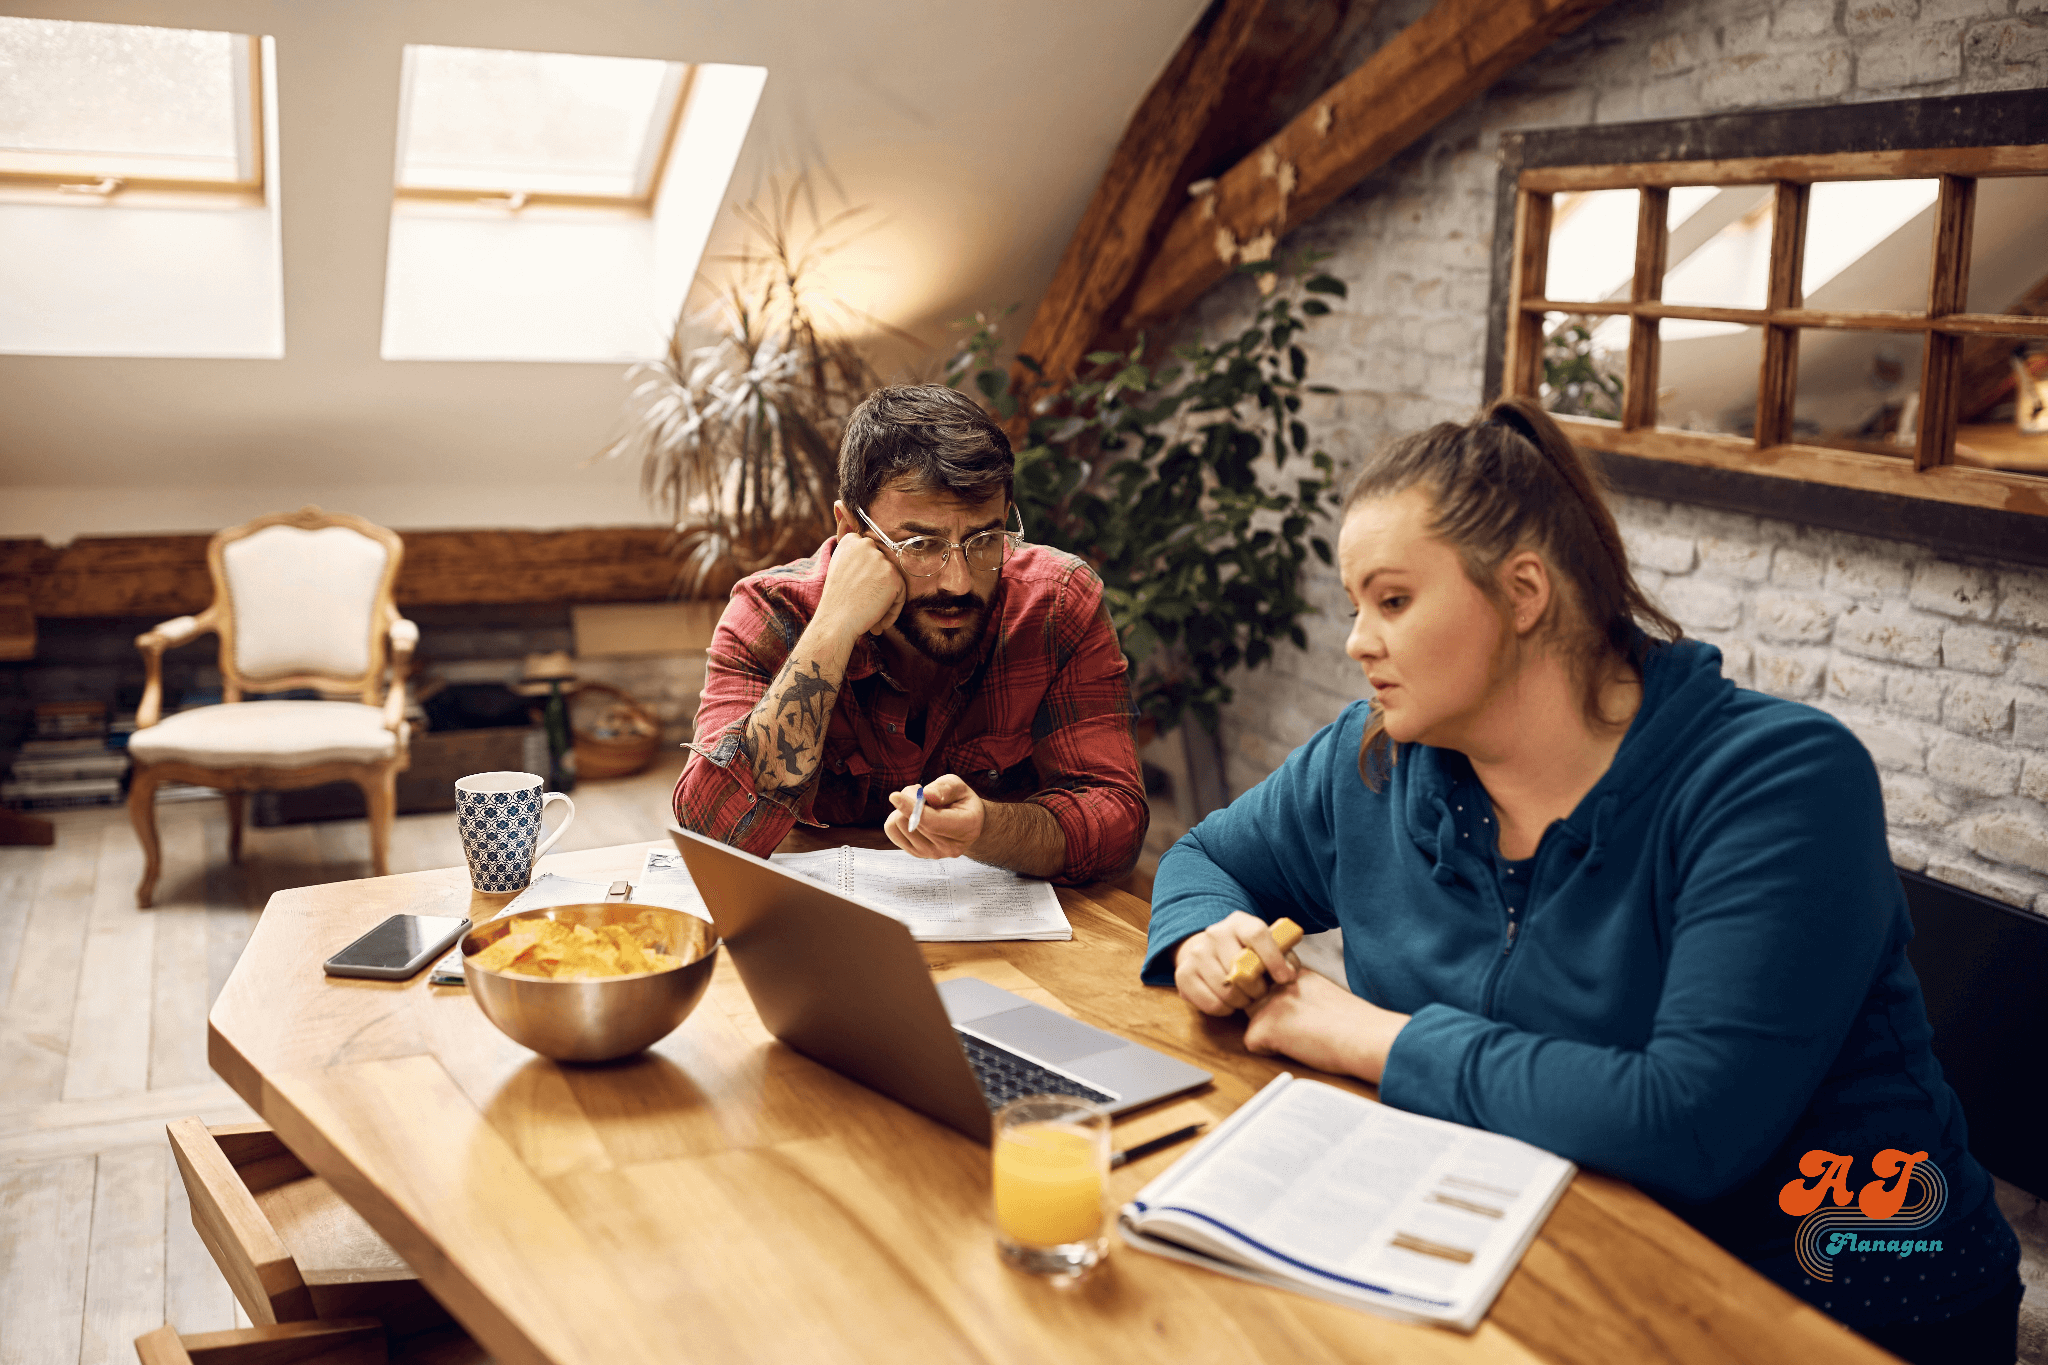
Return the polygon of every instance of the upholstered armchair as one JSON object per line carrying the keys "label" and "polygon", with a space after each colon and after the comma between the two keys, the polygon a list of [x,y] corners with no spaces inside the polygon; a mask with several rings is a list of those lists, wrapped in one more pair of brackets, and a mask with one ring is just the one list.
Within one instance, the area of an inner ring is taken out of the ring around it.
{"label": "upholstered armchair", "polygon": [[[392,590],[403,553],[399,535],[359,518],[307,509],[262,518],[216,533],[207,548],[215,600],[203,613],[167,621],[136,639],[146,664],[146,684],[130,749],[133,765],[128,809],[146,858],[137,905],[150,906],[161,866],[154,797],[160,784],[175,780],[217,788],[228,795],[230,858],[240,861],[245,793],[353,781],[366,794],[374,875],[386,875],[396,776],[409,763],[404,676],[419,635],[416,625],[398,616]],[[218,633],[223,702],[162,717],[162,655],[210,631]],[[245,702],[243,694],[311,688],[361,699]]]}

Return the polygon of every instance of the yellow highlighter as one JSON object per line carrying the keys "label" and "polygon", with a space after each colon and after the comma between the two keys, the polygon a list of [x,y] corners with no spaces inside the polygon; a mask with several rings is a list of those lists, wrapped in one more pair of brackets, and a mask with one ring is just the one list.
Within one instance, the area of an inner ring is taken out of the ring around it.
{"label": "yellow highlighter", "polygon": [[[1227,980],[1228,984],[1247,991],[1266,971],[1256,951],[1248,947],[1237,956]],[[1283,954],[1295,948],[1304,936],[1302,928],[1289,918],[1282,917],[1271,925],[1271,933],[1276,945]]]}

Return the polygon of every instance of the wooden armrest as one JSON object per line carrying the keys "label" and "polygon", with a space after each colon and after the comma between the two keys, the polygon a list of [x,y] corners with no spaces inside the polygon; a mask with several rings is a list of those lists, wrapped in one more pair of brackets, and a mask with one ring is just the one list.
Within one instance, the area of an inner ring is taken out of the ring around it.
{"label": "wooden armrest", "polygon": [[161,623],[136,638],[137,645],[146,652],[158,651],[183,644],[200,634],[210,625],[210,621],[203,623],[199,616],[185,615]]}
{"label": "wooden armrest", "polygon": [[166,1325],[135,1339],[134,1343],[140,1365],[191,1365],[191,1358],[184,1348],[174,1326]]}
{"label": "wooden armrest", "polygon": [[142,1365],[288,1365],[292,1362],[317,1361],[327,1365],[386,1365],[388,1357],[384,1326],[375,1319],[354,1318],[290,1323],[180,1337],[170,1325],[135,1339],[136,1350]]}
{"label": "wooden armrest", "polygon": [[162,703],[161,660],[164,650],[181,645],[217,627],[217,617],[213,606],[195,616],[182,616],[162,623],[136,638],[136,645],[145,658],[146,680],[144,694],[137,713],[137,730],[149,728],[160,720]]}
{"label": "wooden armrest", "polygon": [[251,1321],[261,1325],[314,1317],[311,1294],[292,1255],[221,1146],[196,1117],[167,1124],[172,1151],[189,1197],[194,1225]]}
{"label": "wooden armrest", "polygon": [[405,618],[395,618],[387,629],[392,649],[390,665],[392,682],[386,698],[382,720],[386,729],[396,732],[404,722],[406,706],[406,676],[411,657],[418,643],[419,630],[416,624]]}

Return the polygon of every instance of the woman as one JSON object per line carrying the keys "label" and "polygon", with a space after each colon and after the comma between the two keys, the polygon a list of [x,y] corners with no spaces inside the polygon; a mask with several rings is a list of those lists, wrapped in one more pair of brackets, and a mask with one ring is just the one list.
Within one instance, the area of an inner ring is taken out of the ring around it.
{"label": "woman", "polygon": [[[1356,617],[1346,647],[1374,688],[1249,794],[1203,822],[1161,858],[1144,975],[1214,1016],[1248,1008],[1247,1047],[1375,1082],[1385,1103],[1513,1136],[1635,1182],[1767,1276],[1908,1360],[2010,1364],[2015,1355],[2018,1243],[1993,1201],[1992,1179],[1967,1151],[1964,1116],[1932,1055],[1921,991],[1903,952],[1911,926],[1888,852],[1879,784],[1870,759],[1849,731],[1818,710],[1733,688],[1714,648],[1686,639],[1634,584],[1616,526],[1582,458],[1540,407],[1514,398],[1471,425],[1444,424],[1398,441],[1369,462],[1345,500],[1338,565]],[[1281,955],[1266,926],[1284,914],[1312,931],[1341,927],[1350,991]],[[1275,984],[1250,998],[1226,980],[1241,948],[1256,950]],[[1803,1215],[1848,1206],[1829,1226],[1859,1233],[1794,1250]]]}

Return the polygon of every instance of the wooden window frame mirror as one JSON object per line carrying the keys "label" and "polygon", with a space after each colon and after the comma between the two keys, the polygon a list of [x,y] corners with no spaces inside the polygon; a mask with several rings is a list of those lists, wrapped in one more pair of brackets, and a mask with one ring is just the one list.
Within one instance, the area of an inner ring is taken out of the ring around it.
{"label": "wooden window frame mirror", "polygon": [[[1964,313],[1977,179],[1991,176],[2048,175],[2048,147],[2038,134],[2039,91],[1505,134],[1501,142],[1486,395],[1540,393],[1545,313],[1629,318],[1630,342],[1619,421],[1560,415],[1560,424],[1575,441],[1595,453],[1617,489],[1929,543],[1958,552],[2048,564],[2048,475],[1958,465],[1955,461],[1963,345],[1972,337],[2048,340],[2048,316]],[[1830,180],[1939,179],[1927,307],[1916,311],[1809,310],[1800,293],[1810,187]],[[1917,440],[1894,455],[1794,440],[1792,418],[1801,333],[1821,329],[1924,334]],[[1761,308],[1696,307],[1662,302],[1669,191],[1679,185],[1771,185],[1772,237],[1767,296]],[[1754,436],[1711,434],[1657,426],[1658,325],[1669,318],[1759,326],[1763,339]],[[1559,302],[1545,297],[1553,195],[1610,188],[1639,190],[1634,280],[1626,295],[1600,302]]]}

